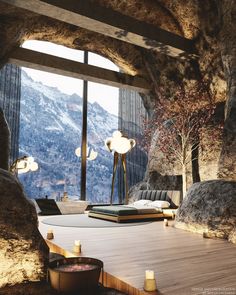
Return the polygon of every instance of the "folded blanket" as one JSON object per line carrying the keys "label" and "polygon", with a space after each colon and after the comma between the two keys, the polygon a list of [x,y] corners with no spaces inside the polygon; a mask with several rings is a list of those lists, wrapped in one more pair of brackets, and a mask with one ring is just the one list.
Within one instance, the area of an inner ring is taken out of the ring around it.
{"label": "folded blanket", "polygon": [[114,206],[95,206],[90,210],[91,212],[109,214],[107,215],[124,216],[133,215],[144,214],[157,213],[161,213],[162,211],[161,209],[146,207],[148,206],[139,206],[135,207],[134,205],[127,205],[129,206],[123,205],[116,205]]}

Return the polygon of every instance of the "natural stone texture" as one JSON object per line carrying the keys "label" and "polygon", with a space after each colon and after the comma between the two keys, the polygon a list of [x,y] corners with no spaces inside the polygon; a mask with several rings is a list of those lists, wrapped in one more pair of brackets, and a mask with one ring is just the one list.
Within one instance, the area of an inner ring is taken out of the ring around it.
{"label": "natural stone texture", "polygon": [[147,183],[144,179],[144,181],[139,182],[135,185],[130,188],[128,194],[128,203],[133,203],[133,202],[138,200],[138,194],[139,196],[138,192],[141,190],[145,190],[148,189],[147,184]]}
{"label": "natural stone texture", "polygon": [[[86,50],[97,53],[108,58],[118,65],[122,71],[134,75],[140,75],[148,81],[152,88],[150,95],[142,95],[144,104],[150,115],[158,96],[158,91],[161,85],[166,93],[174,92],[180,81],[186,81],[199,78],[201,76],[208,77],[212,82],[211,87],[216,90],[216,101],[226,101],[226,85],[221,56],[222,45],[225,41],[226,52],[222,55],[226,73],[228,70],[227,65],[234,65],[235,54],[232,50],[235,38],[226,39],[228,33],[234,34],[234,13],[231,13],[234,0],[215,1],[205,0],[203,6],[201,1],[189,0],[168,0],[150,1],[132,0],[128,1],[122,0],[91,0],[97,4],[113,9],[134,18],[157,26],[171,32],[194,40],[199,53],[199,59],[195,62],[181,61],[153,51],[142,49],[136,46],[71,25],[25,10],[0,2],[0,25],[2,29],[0,33],[1,46],[0,55],[0,66],[4,63],[10,55],[12,50],[20,45],[26,40],[34,39],[52,42],[66,46],[70,48]],[[233,141],[226,141],[221,162],[222,166],[220,177],[225,177],[231,167],[229,159],[235,159],[234,144],[228,144]],[[149,167],[149,171],[156,171],[162,175],[177,175],[181,173],[171,173],[167,166],[164,174],[160,170]],[[215,162],[211,164],[215,174],[217,159],[215,157]],[[235,83],[232,84],[230,97],[235,97],[233,93]],[[234,168],[230,175],[231,179],[236,175]],[[233,67],[229,67],[231,73],[229,77],[233,76]],[[219,35],[221,31],[222,42],[219,42]],[[163,162],[158,162],[164,167]],[[212,176],[207,175],[207,180]]]}
{"label": "natural stone texture", "polygon": [[[201,181],[206,181],[218,178],[218,174],[219,162],[222,146],[223,136],[223,132],[222,128],[224,120],[224,110],[225,104],[220,102],[216,107],[214,116],[210,125],[206,127],[201,130],[200,139],[200,143],[201,145],[199,151],[199,172]],[[213,140],[212,134],[214,134],[214,140]]]}
{"label": "natural stone texture", "polygon": [[167,175],[161,176],[158,172],[154,171],[148,173],[143,181],[139,182],[135,185],[130,188],[128,194],[129,198],[128,203],[132,203],[138,200],[140,190],[180,190],[181,192],[182,184],[182,177],[177,175]]}
{"label": "natural stone texture", "polygon": [[219,8],[222,18],[222,28],[220,37],[222,62],[223,62],[225,75],[227,83],[227,89],[228,95],[226,105],[225,129],[224,138],[219,166],[219,177],[230,180],[236,180],[236,73],[235,69],[236,65],[236,6],[234,0],[223,0],[219,2]]}
{"label": "natural stone texture", "polygon": [[236,228],[234,228],[234,229],[230,234],[228,238],[229,241],[236,244]]}
{"label": "natural stone texture", "polygon": [[10,133],[9,128],[7,123],[3,112],[1,108],[0,109],[0,168],[5,169],[3,170],[8,170],[9,161],[10,149]]}
{"label": "natural stone texture", "polygon": [[[219,178],[218,177],[218,168],[223,139],[222,132],[222,127],[224,120],[224,103],[218,103],[215,112],[209,125],[203,128],[199,136],[200,144],[198,151],[198,170],[201,181],[205,181]],[[163,154],[158,147],[158,138],[156,134],[154,134],[149,152],[148,175],[148,182],[151,187],[150,189],[169,189],[182,190],[182,181],[181,177],[182,169],[180,164],[177,160],[175,163],[170,163]],[[190,188],[193,183],[193,167],[190,162],[187,166],[187,188]],[[214,142],[212,139],[212,132],[214,135]],[[198,180],[194,182],[200,181]]]}
{"label": "natural stone texture", "polygon": [[48,261],[48,248],[38,229],[38,221],[36,211],[34,206],[26,197],[20,184],[12,174],[4,170],[0,169],[0,261],[1,265],[0,272],[0,288],[6,285],[13,285],[19,283],[31,281],[37,281],[45,279],[46,275],[46,269]]}
{"label": "natural stone texture", "polygon": [[182,190],[182,176],[180,175],[162,175],[156,171],[150,171],[149,174],[147,185],[148,185],[148,189],[153,190]]}
{"label": "natural stone texture", "polygon": [[[164,5],[160,5],[158,2],[138,0],[128,0],[130,1],[122,0],[112,0],[108,1],[100,0],[96,0],[92,2],[96,2],[103,6],[107,7],[126,15],[131,16],[131,17],[157,26],[158,27],[165,29],[169,31],[174,32],[179,35],[183,35],[183,30],[178,22],[174,18],[173,14],[170,13],[169,10],[164,7]],[[190,5],[190,1],[188,0],[185,6],[186,11],[187,10],[186,6]],[[165,19],[165,22],[162,22],[163,19]],[[181,10],[184,10],[183,6]],[[168,1],[164,0],[167,2],[172,2]]]}
{"label": "natural stone texture", "polygon": [[236,243],[236,182],[220,180],[213,180],[209,181],[196,183],[191,187],[178,210],[176,217],[175,227],[202,234],[206,237],[215,237],[229,240],[231,242]]}
{"label": "natural stone texture", "polygon": [[1,44],[0,59],[0,65],[6,61],[11,51],[13,50],[26,40],[40,40],[47,41],[66,46],[70,48],[90,51],[101,55],[108,58],[118,65],[124,72],[134,75],[140,73],[142,58],[136,46],[99,34],[68,24],[21,9],[1,2],[0,5],[0,26],[4,27],[7,30],[1,30],[0,35]]}
{"label": "natural stone texture", "polygon": [[[19,284],[17,284],[13,286],[6,286],[2,288],[0,288],[0,295],[54,295],[58,295],[58,292],[51,287],[50,282],[42,281],[40,282],[30,282]],[[126,294],[115,289],[111,288],[107,288],[100,284],[99,285],[97,291],[93,291],[91,295],[126,295]],[[64,256],[56,253],[50,252],[49,258],[50,262],[63,258],[64,258]],[[72,294],[70,293],[66,295],[77,295],[79,294],[78,293],[74,293]],[[79,295],[85,295],[90,295],[85,292],[85,294],[84,293],[80,293]]]}

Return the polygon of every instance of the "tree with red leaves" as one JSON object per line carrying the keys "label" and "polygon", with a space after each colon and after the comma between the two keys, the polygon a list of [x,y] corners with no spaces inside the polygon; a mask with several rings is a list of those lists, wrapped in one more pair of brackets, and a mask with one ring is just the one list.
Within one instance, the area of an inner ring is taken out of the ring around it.
{"label": "tree with red leaves", "polygon": [[203,81],[199,81],[185,87],[183,85],[179,86],[171,96],[165,96],[163,89],[160,89],[158,95],[158,102],[157,102],[151,119],[144,124],[144,131],[146,146],[147,149],[151,142],[151,138],[156,131],[157,133],[157,144],[156,148],[161,152],[168,161],[173,164],[177,162],[181,165],[182,171],[183,195],[185,195],[187,188],[187,181],[186,177],[187,165],[193,161],[192,155],[194,150],[198,149],[200,144],[199,137],[202,129],[209,123],[215,108],[215,104],[213,100],[214,94],[209,90],[208,83]]}

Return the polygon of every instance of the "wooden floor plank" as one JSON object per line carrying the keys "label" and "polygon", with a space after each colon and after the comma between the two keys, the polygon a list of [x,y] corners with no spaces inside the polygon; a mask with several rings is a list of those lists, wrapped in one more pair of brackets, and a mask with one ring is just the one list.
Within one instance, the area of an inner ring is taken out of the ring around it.
{"label": "wooden floor plank", "polygon": [[[108,278],[113,285],[127,292],[131,295],[137,295],[146,294],[143,290],[144,277],[146,268],[154,270],[157,283],[158,291],[156,294],[165,295],[190,295],[199,294],[203,295],[207,288],[210,288],[209,294],[225,294],[236,295],[236,246],[225,241],[213,239],[205,239],[200,235],[187,232],[177,229],[171,226],[164,227],[162,220],[136,226],[105,228],[80,228],[49,226],[40,222],[39,229],[45,238],[48,228],[52,228],[55,236],[53,243],[64,249],[69,253],[72,251],[74,240],[81,240],[82,247],[82,251],[81,255],[93,257],[103,260],[104,264],[104,270],[118,280]],[[231,288],[228,292],[225,288]]]}

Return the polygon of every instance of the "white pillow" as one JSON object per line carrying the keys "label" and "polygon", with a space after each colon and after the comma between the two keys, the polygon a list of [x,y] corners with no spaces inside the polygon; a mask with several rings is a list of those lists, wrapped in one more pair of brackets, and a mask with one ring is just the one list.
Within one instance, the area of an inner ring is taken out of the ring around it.
{"label": "white pillow", "polygon": [[148,206],[156,208],[160,208],[165,209],[163,208],[168,208],[170,207],[170,203],[167,201],[157,200],[155,201],[154,201],[150,203],[148,203]]}
{"label": "white pillow", "polygon": [[136,201],[132,204],[134,205],[143,206],[150,204],[148,203],[152,203],[152,201],[151,200],[147,200],[143,199],[141,200]]}

